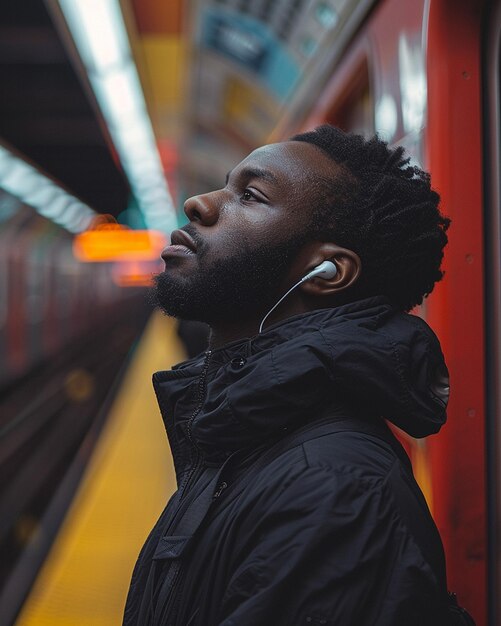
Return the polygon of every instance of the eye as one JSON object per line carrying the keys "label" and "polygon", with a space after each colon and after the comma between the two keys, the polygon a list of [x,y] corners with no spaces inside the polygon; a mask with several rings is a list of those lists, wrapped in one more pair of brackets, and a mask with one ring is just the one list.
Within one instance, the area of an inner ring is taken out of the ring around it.
{"label": "eye", "polygon": [[246,201],[248,201],[254,199],[255,199],[256,196],[249,190],[247,189],[246,188],[242,194],[242,199]]}
{"label": "eye", "polygon": [[254,203],[267,204],[268,200],[266,196],[260,189],[256,189],[252,187],[248,187],[243,189],[240,196],[240,200],[243,202],[250,202]]}

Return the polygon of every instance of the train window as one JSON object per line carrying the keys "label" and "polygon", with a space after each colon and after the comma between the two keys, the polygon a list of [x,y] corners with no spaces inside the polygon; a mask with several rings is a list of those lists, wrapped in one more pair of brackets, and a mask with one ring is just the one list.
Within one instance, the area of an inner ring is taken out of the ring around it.
{"label": "train window", "polygon": [[335,125],[348,132],[354,132],[366,136],[370,136],[374,134],[375,130],[373,110],[373,99],[370,87],[369,72],[367,61],[365,59],[354,73],[352,79],[345,90],[344,97],[338,100],[335,105],[328,113],[326,117],[326,121]]}
{"label": "train window", "polygon": [[26,288],[25,297],[28,314],[28,323],[34,325],[40,323],[44,317],[43,298],[44,281],[40,279],[40,268],[42,265],[41,243],[35,244],[31,251],[27,256],[26,279]]}
{"label": "train window", "polygon": [[58,306],[58,312],[61,318],[65,318],[70,313],[72,304],[71,299],[71,293],[72,273],[74,258],[70,247],[67,241],[62,241],[59,248],[58,253],[55,257],[55,266],[57,269],[57,281],[56,290]]}
{"label": "train window", "polygon": [[25,295],[26,308],[28,317],[28,323],[34,325],[41,323],[47,314],[48,298],[47,257],[53,243],[53,239],[48,230],[45,234],[34,232],[26,244],[26,273],[25,284],[26,288]]}
{"label": "train window", "polygon": [[0,223],[8,221],[19,209],[22,205],[20,201],[15,197],[7,193],[0,189]]}

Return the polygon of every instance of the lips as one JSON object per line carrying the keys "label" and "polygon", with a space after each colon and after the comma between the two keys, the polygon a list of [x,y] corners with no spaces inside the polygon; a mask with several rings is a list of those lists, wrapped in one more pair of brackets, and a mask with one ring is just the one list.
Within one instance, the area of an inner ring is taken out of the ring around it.
{"label": "lips", "polygon": [[193,252],[196,253],[196,245],[194,241],[190,235],[186,232],[178,229],[173,231],[171,235],[171,245],[178,245],[186,247]]}
{"label": "lips", "polygon": [[171,237],[171,243],[162,252],[161,256],[165,260],[169,257],[191,255],[196,254],[196,243],[189,234],[182,230],[173,230]]}

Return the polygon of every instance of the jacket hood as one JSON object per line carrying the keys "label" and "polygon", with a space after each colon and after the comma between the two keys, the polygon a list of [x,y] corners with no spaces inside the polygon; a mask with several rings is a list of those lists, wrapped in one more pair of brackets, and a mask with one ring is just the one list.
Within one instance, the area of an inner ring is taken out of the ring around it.
{"label": "jacket hood", "polygon": [[446,408],[449,392],[448,373],[438,339],[426,323],[418,317],[397,311],[382,297],[374,297],[332,309],[324,309],[293,317],[273,326],[254,338],[236,342],[177,366],[173,370],[155,373],[153,380],[175,460],[176,468],[186,460],[185,446],[192,444],[208,458],[228,455],[235,450],[262,443],[280,432],[337,411],[358,412],[387,419],[414,437],[423,437],[438,431],[446,419]]}

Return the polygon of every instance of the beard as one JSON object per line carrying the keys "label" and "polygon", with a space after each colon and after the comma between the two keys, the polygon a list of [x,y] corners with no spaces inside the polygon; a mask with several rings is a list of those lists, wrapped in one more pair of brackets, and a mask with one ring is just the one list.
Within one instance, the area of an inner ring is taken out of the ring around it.
{"label": "beard", "polygon": [[[279,290],[292,261],[300,248],[305,243],[306,237],[302,235],[275,245],[260,244],[259,248],[244,247],[240,244],[233,254],[204,264],[204,249],[197,248],[198,268],[189,276],[181,276],[175,272],[165,271],[153,277],[155,285],[151,294],[151,301],[168,315],[185,320],[194,320],[210,324],[247,319],[271,308],[282,294]],[[193,231],[186,227],[187,231],[194,235]]]}

